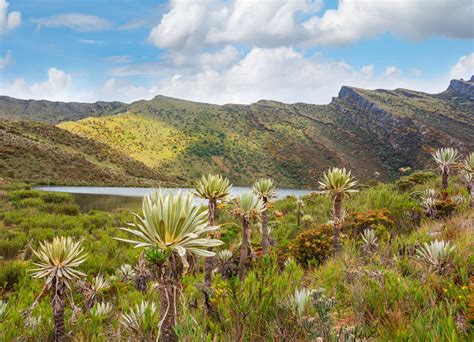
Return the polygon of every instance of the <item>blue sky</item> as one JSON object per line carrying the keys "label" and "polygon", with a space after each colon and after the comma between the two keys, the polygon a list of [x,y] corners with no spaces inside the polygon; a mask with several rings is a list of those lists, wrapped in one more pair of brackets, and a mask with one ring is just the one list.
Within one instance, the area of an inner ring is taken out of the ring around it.
{"label": "blue sky", "polygon": [[432,92],[443,91],[451,78],[468,77],[474,73],[474,3],[469,0],[397,0],[389,1],[347,0],[343,1],[283,0],[175,0],[171,1],[87,0],[68,1],[64,0],[0,0],[0,93],[16,97],[70,101],[118,100],[128,102],[161,94],[182,98],[215,103],[250,103],[263,98],[291,102],[328,103],[343,84],[369,88],[392,88],[403,87]]}

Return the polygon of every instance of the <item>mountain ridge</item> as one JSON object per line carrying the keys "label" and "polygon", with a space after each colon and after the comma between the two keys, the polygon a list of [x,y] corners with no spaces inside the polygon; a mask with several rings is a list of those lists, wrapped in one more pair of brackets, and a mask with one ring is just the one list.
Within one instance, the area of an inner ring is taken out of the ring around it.
{"label": "mountain ridge", "polygon": [[[328,105],[300,103],[288,104],[272,100],[260,100],[249,105],[237,104],[218,105],[185,100],[159,95],[150,100],[142,100],[113,107],[111,111],[96,111],[97,115],[57,123],[57,127],[82,138],[98,142],[137,161],[172,182],[189,185],[203,173],[218,172],[230,178],[235,184],[248,185],[257,177],[272,177],[282,186],[313,187],[322,171],[332,166],[344,166],[352,169],[355,175],[362,180],[377,178],[386,179],[397,177],[399,168],[407,166],[418,168],[430,166],[430,152],[439,147],[448,146],[456,147],[463,153],[474,150],[474,103],[469,94],[471,81],[459,81],[468,85],[459,86],[455,81],[442,93],[430,94],[407,89],[373,90],[344,86]],[[42,116],[37,112],[27,118]]]}

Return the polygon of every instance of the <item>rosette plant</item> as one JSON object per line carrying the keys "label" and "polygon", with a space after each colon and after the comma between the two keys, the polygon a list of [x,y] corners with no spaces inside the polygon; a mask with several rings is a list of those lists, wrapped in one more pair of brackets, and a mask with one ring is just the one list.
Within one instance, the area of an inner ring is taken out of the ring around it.
{"label": "rosette plant", "polygon": [[242,239],[239,263],[238,270],[238,277],[242,280],[244,275],[245,269],[245,262],[248,254],[249,244],[249,228],[251,220],[259,218],[261,214],[265,209],[263,201],[261,199],[251,192],[246,192],[241,194],[235,199],[235,203],[234,214],[241,219],[242,227]]}
{"label": "rosette plant", "polygon": [[474,209],[474,152],[472,152],[463,160],[462,167],[462,178],[468,192],[470,200],[470,207]]}
{"label": "rosette plant", "polygon": [[177,299],[182,276],[190,267],[189,263],[195,256],[208,257],[213,257],[215,253],[207,249],[221,245],[222,241],[206,237],[209,232],[215,231],[218,227],[208,225],[208,209],[195,204],[193,193],[179,191],[175,194],[158,190],[146,196],[143,201],[142,214],[135,214],[135,222],[129,225],[129,227],[120,229],[133,235],[136,239],[115,238],[118,240],[133,244],[138,248],[143,248],[154,278],[158,283],[158,287],[160,298],[159,321],[159,330],[160,340],[167,341],[177,341],[177,336],[175,330],[176,321],[179,310]]}
{"label": "rosette plant", "polygon": [[359,190],[354,189],[357,183],[351,175],[351,170],[348,171],[344,168],[330,168],[323,176],[322,180],[319,182],[322,193],[332,197],[333,203],[333,211],[334,221],[333,219],[334,234],[333,245],[335,254],[341,249],[340,241],[340,232],[342,228],[342,202],[343,198],[347,197],[351,194],[356,192]]}
{"label": "rosette plant", "polygon": [[33,264],[38,267],[31,270],[33,278],[45,279],[45,284],[41,293],[30,308],[29,312],[30,314],[38,302],[45,292],[50,291],[52,296],[51,304],[53,311],[54,331],[53,336],[55,341],[62,341],[66,340],[66,335],[64,323],[64,314],[66,301],[68,298],[66,290],[71,288],[73,282],[86,276],[76,268],[86,260],[86,256],[81,245],[82,241],[76,241],[69,237],[54,237],[51,242],[47,241],[40,242],[38,250],[32,249],[33,253],[39,260]]}
{"label": "rosette plant", "polygon": [[[196,182],[195,189],[195,194],[199,197],[208,201],[208,223],[211,227],[215,225],[217,201],[224,201],[228,199],[230,195],[230,191],[232,186],[228,180],[220,175],[214,175],[210,174],[206,176],[203,175],[201,179]],[[212,273],[214,262],[214,258],[210,257],[205,259],[204,272],[204,279],[205,287],[207,288],[211,286]],[[209,234],[210,238],[214,238],[212,230]]]}
{"label": "rosette plant", "polygon": [[458,151],[453,148],[442,148],[431,154],[433,158],[437,164],[441,174],[442,180],[441,187],[443,191],[446,191],[448,187],[448,178],[451,170],[456,164],[458,160],[459,156]]}
{"label": "rosette plant", "polygon": [[256,181],[253,186],[253,190],[254,194],[258,196],[263,203],[264,207],[261,214],[262,218],[262,243],[263,253],[265,256],[268,252],[268,248],[270,243],[268,225],[268,212],[269,202],[273,199],[277,197],[276,188],[272,180],[267,178],[263,178]]}

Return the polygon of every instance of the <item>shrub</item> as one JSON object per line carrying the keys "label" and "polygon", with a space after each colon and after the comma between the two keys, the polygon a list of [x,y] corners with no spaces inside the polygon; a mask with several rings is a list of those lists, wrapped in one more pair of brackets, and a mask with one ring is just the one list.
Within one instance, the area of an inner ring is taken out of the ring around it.
{"label": "shrub", "polygon": [[382,209],[378,209],[372,210],[365,212],[356,212],[352,213],[348,221],[348,229],[352,236],[357,237],[361,235],[366,229],[376,230],[379,226],[383,226],[388,229],[394,226],[394,222],[389,218],[389,211],[385,208]]}
{"label": "shrub", "polygon": [[42,208],[44,204],[43,200],[40,198],[35,197],[31,197],[29,198],[25,198],[18,201],[15,206],[18,208],[28,208],[33,207],[38,208]]}
{"label": "shrub", "polygon": [[25,233],[20,231],[10,230],[0,230],[0,256],[7,258],[12,258],[16,256],[19,252],[27,243],[27,238]]}
{"label": "shrub", "polygon": [[455,202],[454,202],[449,198],[442,200],[436,200],[434,207],[435,209],[435,214],[434,214],[436,218],[445,218],[449,217],[453,214],[457,207]]}
{"label": "shrub", "polygon": [[9,194],[9,200],[13,202],[18,202],[23,199],[30,198],[40,198],[41,196],[41,192],[37,190],[18,190],[10,193]]}
{"label": "shrub", "polygon": [[60,214],[71,216],[75,216],[79,214],[80,213],[80,209],[78,205],[77,204],[61,203],[48,203],[44,205],[44,210],[49,213]]}
{"label": "shrub", "polygon": [[303,232],[298,235],[293,242],[291,242],[289,247],[291,255],[302,265],[308,265],[310,261],[316,261],[318,264],[327,259],[332,250],[332,244],[333,230],[331,225],[319,225],[314,228]]}
{"label": "shrub", "polygon": [[437,175],[435,173],[428,171],[417,171],[407,176],[402,177],[395,182],[395,186],[401,191],[412,191],[413,187],[417,185],[424,184],[429,181],[437,178]]}
{"label": "shrub", "polygon": [[22,276],[26,274],[26,270],[25,262],[19,261],[10,261],[12,262],[7,262],[3,264],[0,264],[0,288],[4,290],[12,290],[18,282]]}

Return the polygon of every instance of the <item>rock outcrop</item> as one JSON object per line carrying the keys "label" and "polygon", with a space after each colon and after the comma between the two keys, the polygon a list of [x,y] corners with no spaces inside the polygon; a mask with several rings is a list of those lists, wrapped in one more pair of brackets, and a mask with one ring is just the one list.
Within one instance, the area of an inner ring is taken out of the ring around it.
{"label": "rock outcrop", "polygon": [[448,88],[448,92],[450,90],[458,94],[463,96],[467,96],[470,100],[474,100],[474,77],[473,75],[469,81],[461,80],[457,80],[455,79],[451,80],[450,84]]}

